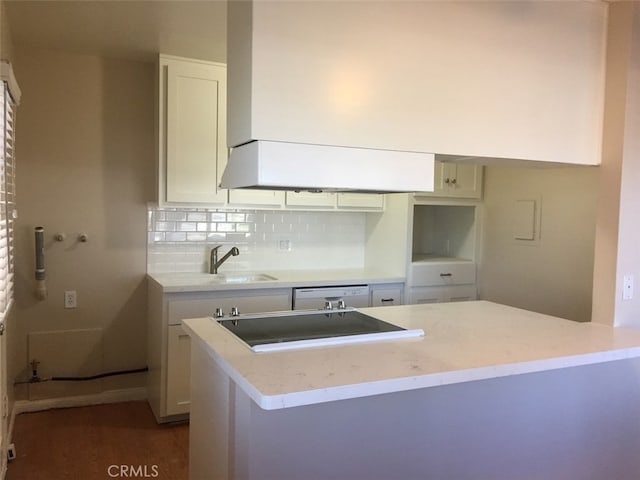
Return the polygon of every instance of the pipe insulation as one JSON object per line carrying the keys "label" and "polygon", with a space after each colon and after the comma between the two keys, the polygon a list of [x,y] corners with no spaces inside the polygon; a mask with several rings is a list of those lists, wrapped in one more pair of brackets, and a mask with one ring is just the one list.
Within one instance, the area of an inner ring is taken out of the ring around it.
{"label": "pipe insulation", "polygon": [[44,231],[43,227],[35,227],[35,253],[36,267],[35,271],[36,287],[36,295],[40,300],[44,300],[47,296],[47,290],[45,281],[46,275],[44,261]]}

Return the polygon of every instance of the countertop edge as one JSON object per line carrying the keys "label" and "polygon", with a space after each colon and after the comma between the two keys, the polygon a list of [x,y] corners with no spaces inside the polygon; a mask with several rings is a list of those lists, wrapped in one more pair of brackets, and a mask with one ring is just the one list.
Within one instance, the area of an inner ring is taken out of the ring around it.
{"label": "countertop edge", "polygon": [[[471,382],[569,368],[640,357],[640,346],[616,351],[599,352],[570,356],[484,367],[433,374],[372,382],[276,395],[262,395],[248,382],[238,382],[249,396],[264,410],[274,410],[363,397]],[[251,387],[252,393],[245,387]]]}
{"label": "countertop edge", "polygon": [[[302,287],[323,287],[366,284],[372,285],[379,284],[394,284],[407,282],[405,276],[392,275],[381,272],[355,272],[347,274],[341,271],[328,271],[317,272],[297,271],[289,271],[285,272],[271,271],[267,273],[277,279],[264,281],[229,283],[206,283],[190,280],[190,278],[201,278],[205,281],[208,274],[161,274],[147,273],[147,279],[153,282],[162,289],[163,293],[215,292],[222,291],[287,288]],[[163,280],[170,277],[177,278],[185,278],[184,283],[176,284]]]}

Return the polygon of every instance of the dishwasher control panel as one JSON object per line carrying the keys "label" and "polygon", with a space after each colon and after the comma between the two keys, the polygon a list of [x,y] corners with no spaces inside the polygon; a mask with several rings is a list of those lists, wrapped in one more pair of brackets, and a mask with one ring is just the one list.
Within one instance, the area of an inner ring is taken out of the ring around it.
{"label": "dishwasher control panel", "polygon": [[351,307],[368,307],[370,303],[370,289],[368,285],[347,285],[343,286],[296,288],[293,289],[293,309],[329,309]]}

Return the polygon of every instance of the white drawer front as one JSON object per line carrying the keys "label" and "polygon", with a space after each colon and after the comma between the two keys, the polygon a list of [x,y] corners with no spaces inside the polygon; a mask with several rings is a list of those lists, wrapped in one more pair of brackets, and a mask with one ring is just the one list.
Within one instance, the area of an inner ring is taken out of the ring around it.
{"label": "white drawer front", "polygon": [[183,319],[204,317],[214,315],[216,308],[222,308],[225,315],[229,314],[233,306],[238,308],[241,313],[257,313],[274,311],[291,310],[291,295],[283,293],[281,294],[242,296],[205,298],[180,300],[173,300],[168,303],[168,321],[169,325],[180,325]]}
{"label": "white drawer front", "polygon": [[399,288],[386,288],[384,289],[376,289],[372,291],[371,298],[371,306],[381,306],[402,305],[402,290]]}
{"label": "white drawer front", "polygon": [[474,300],[477,298],[476,285],[460,285],[458,286],[432,287],[422,287],[410,288],[409,293],[409,304],[415,304],[466,301]]}
{"label": "white drawer front", "polygon": [[475,263],[448,263],[444,262],[442,263],[436,263],[412,264],[409,270],[408,284],[411,286],[445,286],[450,285],[473,284],[476,280],[476,268]]}

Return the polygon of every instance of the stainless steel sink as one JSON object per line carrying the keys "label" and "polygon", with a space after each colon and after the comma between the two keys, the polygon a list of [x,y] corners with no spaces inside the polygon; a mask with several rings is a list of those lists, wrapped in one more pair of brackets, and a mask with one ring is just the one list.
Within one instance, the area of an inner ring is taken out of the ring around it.
{"label": "stainless steel sink", "polygon": [[247,283],[256,282],[273,281],[278,279],[270,275],[264,274],[257,274],[249,273],[245,274],[241,273],[235,273],[227,274],[221,273],[223,274],[215,274],[210,276],[210,283]]}

